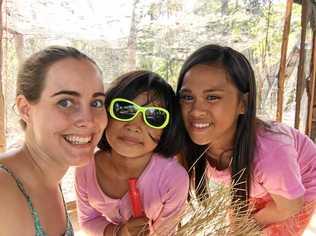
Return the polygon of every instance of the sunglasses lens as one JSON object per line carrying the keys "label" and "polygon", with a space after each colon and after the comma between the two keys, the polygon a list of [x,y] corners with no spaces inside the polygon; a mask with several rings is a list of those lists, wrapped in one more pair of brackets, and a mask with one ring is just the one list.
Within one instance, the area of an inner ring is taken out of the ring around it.
{"label": "sunglasses lens", "polygon": [[124,101],[116,101],[113,106],[113,114],[118,118],[123,120],[125,119],[129,119],[133,117],[136,113],[137,111],[136,107],[132,104]]}
{"label": "sunglasses lens", "polygon": [[147,122],[151,125],[155,127],[161,127],[165,122],[167,118],[167,116],[166,112],[163,111],[158,109],[151,108],[146,110],[145,114]]}

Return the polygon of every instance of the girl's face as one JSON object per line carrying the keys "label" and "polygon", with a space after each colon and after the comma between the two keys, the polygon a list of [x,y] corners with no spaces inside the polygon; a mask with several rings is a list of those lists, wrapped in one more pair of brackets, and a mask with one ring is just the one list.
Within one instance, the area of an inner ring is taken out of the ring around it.
{"label": "girl's face", "polygon": [[182,86],[180,92],[180,103],[185,126],[193,142],[199,145],[210,145],[215,148],[230,148],[233,143],[239,115],[244,113],[245,108],[238,90],[228,77],[228,75],[223,68],[206,65],[195,65],[185,74]]}
{"label": "girl's face", "polygon": [[[141,157],[150,153],[156,148],[159,142],[163,129],[156,129],[152,128],[145,124],[141,111],[133,120],[129,121],[119,121],[112,118],[109,119],[109,123],[105,133],[107,140],[113,151],[125,157],[132,158]],[[163,107],[163,102],[157,100],[151,101],[152,93],[144,92],[140,94],[132,101],[140,106]]]}
{"label": "girl's face", "polygon": [[17,105],[23,120],[27,123],[26,132],[26,143],[29,144],[30,148],[44,159],[51,159],[55,162],[67,167],[73,165],[82,165],[87,163],[94,155],[94,151],[97,144],[107,123],[107,115],[104,106],[104,89],[101,76],[98,70],[93,64],[86,60],[68,59],[63,59],[50,66],[45,77],[45,84],[39,101],[35,103],[30,103],[21,95],[17,97]]}

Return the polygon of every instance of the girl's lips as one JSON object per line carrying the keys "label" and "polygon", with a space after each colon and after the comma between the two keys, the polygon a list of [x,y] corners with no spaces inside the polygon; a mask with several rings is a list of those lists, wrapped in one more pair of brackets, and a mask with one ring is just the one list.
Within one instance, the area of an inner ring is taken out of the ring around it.
{"label": "girl's lips", "polygon": [[142,144],[142,142],[137,138],[127,136],[123,136],[118,138],[124,142],[132,144]]}

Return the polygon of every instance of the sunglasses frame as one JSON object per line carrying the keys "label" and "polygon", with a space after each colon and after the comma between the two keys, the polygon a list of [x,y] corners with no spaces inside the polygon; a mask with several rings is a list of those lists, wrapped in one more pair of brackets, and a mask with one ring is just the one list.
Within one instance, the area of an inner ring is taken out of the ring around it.
{"label": "sunglasses frame", "polygon": [[[142,114],[143,120],[146,125],[152,128],[157,129],[161,129],[165,128],[168,124],[170,119],[170,116],[169,111],[163,108],[159,107],[153,107],[155,106],[149,107],[144,107],[137,104],[127,99],[121,98],[116,98],[111,101],[108,111],[109,110],[110,115],[113,119],[121,121],[126,122],[130,121],[136,118],[140,111]],[[136,107],[137,111],[131,118],[123,119],[117,117],[114,113],[114,104],[119,101],[129,103]],[[146,117],[146,110],[148,110],[149,109],[154,109],[162,111],[166,114],[166,118],[163,124],[160,126],[159,127],[151,125],[147,120]]]}

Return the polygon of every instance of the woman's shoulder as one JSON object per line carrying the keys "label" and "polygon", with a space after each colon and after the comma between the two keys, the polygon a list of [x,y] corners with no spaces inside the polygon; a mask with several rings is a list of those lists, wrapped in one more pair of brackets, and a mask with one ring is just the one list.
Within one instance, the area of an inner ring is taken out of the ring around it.
{"label": "woman's shoulder", "polygon": [[8,227],[13,224],[10,223],[18,224],[16,223],[29,219],[29,213],[28,209],[26,205],[26,200],[18,186],[15,174],[17,174],[10,170],[10,166],[6,164],[5,158],[0,161],[0,184],[1,188],[0,201],[0,228],[4,227]]}

